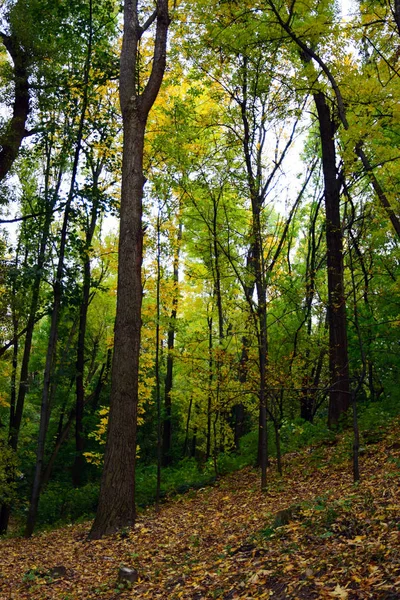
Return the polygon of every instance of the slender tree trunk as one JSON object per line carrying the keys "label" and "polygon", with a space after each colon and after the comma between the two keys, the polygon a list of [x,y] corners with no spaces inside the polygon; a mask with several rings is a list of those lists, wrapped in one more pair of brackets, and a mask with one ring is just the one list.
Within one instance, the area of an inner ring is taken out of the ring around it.
{"label": "slender tree trunk", "polygon": [[54,288],[53,307],[50,326],[50,331],[46,359],[40,416],[40,420],[36,461],[36,465],[25,534],[27,538],[32,535],[36,520],[41,484],[41,477],[44,458],[46,436],[50,414],[50,403],[52,392],[52,376],[56,354],[58,331],[59,316],[62,296],[62,285],[61,283],[63,272],[67,229],[70,207],[68,203],[65,210],[60,242],[59,258]]}
{"label": "slender tree trunk", "polygon": [[[46,214],[42,232],[36,268],[32,286],[28,320],[25,330],[25,337],[18,388],[18,395],[16,392],[16,386],[11,399],[9,433],[9,445],[13,450],[17,450],[20,431],[28,385],[29,362],[31,353],[32,341],[34,328],[37,321],[37,312],[39,301],[40,288],[43,275],[43,271],[51,222],[53,217],[53,211],[61,182],[61,171],[57,179],[56,187]],[[11,507],[3,505],[1,510],[0,529],[0,533],[6,532],[10,515]],[[49,148],[47,148],[47,165],[45,175],[45,197],[47,201],[49,187],[50,167],[51,143]],[[14,350],[18,345],[19,335],[15,332],[13,338]]]}
{"label": "slender tree trunk", "polygon": [[[79,487],[82,483],[82,476],[85,462],[83,454],[85,443],[83,428],[83,423],[85,396],[84,376],[85,356],[85,343],[91,284],[91,266],[89,252],[92,243],[98,216],[98,202],[95,198],[93,202],[89,227],[86,234],[85,250],[84,254],[82,299],[80,307],[78,340],[77,343],[76,376],[75,445],[76,454],[72,470],[72,479],[74,487]],[[93,187],[97,189],[98,180],[99,173],[97,173],[93,182]]]}
{"label": "slender tree trunk", "polygon": [[[357,295],[357,290],[355,278],[355,270],[353,262],[353,249],[349,243],[349,256],[351,276],[352,285],[353,307],[354,323],[358,339],[362,365],[362,370],[360,374],[356,388],[352,392],[351,397],[353,424],[353,481],[357,483],[360,479],[359,456],[360,438],[357,409],[357,396],[364,382],[367,371],[367,363],[362,336],[360,328]],[[349,195],[352,209],[352,221],[349,226],[350,237],[354,243],[354,239],[352,235],[351,230],[354,220],[355,212],[353,203]],[[357,247],[357,253],[360,251]]]}
{"label": "slender tree trunk", "polygon": [[16,400],[17,377],[18,357],[18,353],[19,347],[18,338],[15,333],[18,331],[18,319],[15,311],[15,307],[13,307],[13,315],[12,319],[13,323],[14,343],[13,346],[12,363],[11,382],[10,405],[10,433],[11,433],[15,416]]}
{"label": "slender tree trunk", "polygon": [[110,347],[107,351],[107,357],[106,362],[102,365],[99,377],[94,393],[93,400],[92,404],[93,410],[96,410],[98,406],[102,389],[103,387],[108,381],[111,368],[112,353],[112,349]]}
{"label": "slender tree trunk", "polygon": [[[75,410],[71,410],[65,423],[60,422],[60,426],[58,431],[57,436],[51,455],[42,475],[41,488],[45,487],[49,482],[54,465],[59,452],[63,444],[68,438],[69,433],[75,417]],[[85,400],[87,404],[91,403],[93,411],[97,406],[99,397],[102,389],[108,378],[107,371],[107,362],[102,365],[96,387],[92,395]]]}
{"label": "slender tree trunk", "polygon": [[190,398],[188,409],[186,424],[185,433],[185,437],[182,454],[183,458],[185,458],[187,454],[188,449],[189,433],[190,422],[192,406],[193,402],[193,395],[191,395]]}
{"label": "slender tree trunk", "polygon": [[[224,339],[224,323],[222,297],[221,282],[220,247],[218,237],[218,213],[219,199],[212,193],[213,209],[212,236],[212,241],[214,264],[213,274],[214,276],[214,294],[216,299],[218,318],[218,347],[215,360],[216,372],[216,380],[215,403],[220,422],[220,433],[219,448],[221,452],[225,451],[224,429],[227,416],[225,410],[220,410],[221,374],[223,345]],[[216,437],[215,442],[214,453],[216,454],[218,446]]]}
{"label": "slender tree trunk", "polygon": [[374,173],[373,169],[369,160],[362,147],[362,143],[358,143],[355,150],[362,163],[366,172],[367,172],[373,188],[376,194],[387,214],[399,239],[400,237],[400,220],[390,203],[383,189]]}
{"label": "slender tree trunk", "polygon": [[82,294],[82,300],[80,308],[79,330],[77,343],[76,378],[76,384],[75,435],[75,450],[76,454],[72,470],[72,479],[74,487],[79,487],[82,482],[82,474],[84,463],[83,453],[84,447],[83,423],[85,388],[84,390],[84,383],[85,344],[87,316],[89,301],[91,278],[90,260],[86,259],[84,266],[84,278]]}
{"label": "slender tree trunk", "polygon": [[62,445],[66,440],[68,436],[75,417],[75,411],[71,410],[67,420],[61,429],[59,430],[55,444],[50,457],[46,466],[43,471],[43,474],[41,480],[41,488],[44,488],[48,483],[57,457]]}
{"label": "slender tree trunk", "polygon": [[[121,56],[120,81],[120,99],[124,132],[120,224],[117,308],[115,327],[115,348],[113,358],[111,400],[106,446],[98,509],[92,529],[89,535],[90,539],[98,539],[123,527],[132,526],[135,520],[135,474],[139,363],[142,294],[141,270],[143,251],[142,202],[145,179],[143,171],[143,154],[145,130],[148,114],[157,96],[163,78],[166,61],[166,44],[169,21],[167,0],[158,0],[155,12],[144,25],[140,26],[137,0],[124,0],[124,35]],[[151,73],[143,92],[139,94],[141,83],[137,81],[138,66],[137,62],[140,39],[143,33],[156,20],[156,32]]]}
{"label": "slender tree trunk", "polygon": [[212,425],[212,395],[213,373],[213,343],[212,326],[213,322],[212,317],[208,317],[208,321],[209,345],[208,343],[209,361],[208,393],[207,408],[207,425],[206,448],[206,461],[210,458],[211,454]]}
{"label": "slender tree trunk", "polygon": [[215,477],[219,476],[218,475],[218,466],[217,459],[218,455],[217,434],[217,422],[219,417],[219,413],[220,412],[216,411],[213,422],[213,436],[214,440],[213,455],[213,460]]}
{"label": "slender tree trunk", "polygon": [[258,198],[252,199],[253,225],[254,249],[254,260],[255,282],[257,293],[257,314],[258,330],[257,334],[258,346],[259,374],[260,374],[259,389],[259,462],[261,469],[261,488],[265,489],[267,484],[268,445],[267,430],[267,392],[266,388],[267,370],[267,321],[266,298],[266,283],[263,265],[261,234],[260,212],[261,206]]}
{"label": "slender tree trunk", "polygon": [[36,464],[30,504],[25,535],[29,538],[33,532],[36,520],[39,500],[44,459],[46,437],[50,415],[50,406],[52,383],[51,379],[55,362],[57,346],[58,329],[63,291],[62,283],[67,236],[67,232],[72,201],[74,195],[85,120],[88,101],[88,89],[92,50],[92,0],[89,0],[90,14],[90,27],[84,77],[83,97],[72,169],[70,186],[66,204],[60,238],[59,256],[54,287],[53,304],[48,345],[46,359],[40,417]]}
{"label": "slender tree trunk", "polygon": [[[17,376],[18,356],[18,346],[19,346],[17,333],[18,331],[18,318],[17,318],[15,306],[12,309],[13,332],[14,342],[13,347],[11,380],[10,401],[10,423],[9,432],[12,432],[12,424],[14,419],[16,402],[16,388],[17,384],[16,380]],[[9,519],[11,511],[11,506],[7,503],[3,503],[0,508],[0,536],[6,533],[8,528]],[[9,484],[14,477],[14,473],[8,472],[7,475],[7,480]]]}
{"label": "slender tree trunk", "polygon": [[350,404],[349,376],[347,336],[346,310],[344,289],[343,262],[342,250],[343,246],[340,213],[340,184],[337,176],[335,143],[334,139],[335,125],[325,95],[321,92],[313,95],[318,114],[322,152],[325,203],[328,283],[329,347],[330,389],[328,422],[331,427],[337,425],[340,417],[348,408]]}
{"label": "slender tree trunk", "polygon": [[175,333],[178,304],[179,263],[180,251],[180,247],[182,236],[182,223],[178,224],[177,245],[174,258],[173,272],[174,292],[172,307],[168,330],[167,347],[167,362],[165,382],[165,387],[164,404],[165,412],[163,432],[162,453],[162,463],[164,467],[171,463],[171,458],[170,454],[172,437],[172,426],[171,419],[172,407],[171,394],[173,386],[173,365],[174,359],[173,355],[175,340]]}
{"label": "slender tree trunk", "polygon": [[280,431],[279,424],[277,420],[274,420],[275,438],[276,446],[277,464],[277,468],[280,475],[282,475],[282,457],[281,452],[280,435]]}
{"label": "slender tree trunk", "polygon": [[[254,130],[251,134],[248,112],[249,108],[248,59],[244,56],[243,61],[242,101],[240,105],[244,132],[243,139],[243,147],[252,212],[252,224],[249,266],[254,278],[254,283],[257,293],[257,308],[255,316],[255,326],[257,334],[259,367],[259,433],[257,461],[261,468],[261,488],[266,489],[267,479],[268,446],[267,433],[267,408],[266,385],[267,347],[267,316],[266,293],[267,287],[263,251],[261,224],[260,216],[268,185],[261,187],[262,165],[262,149],[265,138],[264,124],[260,124],[258,148],[253,150],[254,142]],[[256,164],[253,165],[252,158],[254,150],[256,151]],[[248,302],[252,304],[252,297],[247,297]]]}
{"label": "slender tree trunk", "polygon": [[192,443],[191,446],[191,456],[192,458],[196,458],[197,446],[197,425],[195,425],[193,429]]}
{"label": "slender tree trunk", "polygon": [[28,385],[29,363],[31,352],[34,327],[37,320],[37,312],[39,301],[40,287],[43,275],[43,271],[46,255],[46,251],[55,198],[54,198],[46,215],[41,241],[38,259],[36,267],[31,299],[22,359],[21,366],[17,400],[15,413],[10,433],[10,445],[15,449],[17,448],[20,429]]}
{"label": "slender tree trunk", "polygon": [[156,399],[157,413],[157,470],[156,493],[156,510],[159,510],[161,479],[162,449],[162,428],[161,405],[160,374],[160,362],[159,358],[160,352],[160,293],[161,271],[161,245],[160,241],[161,217],[161,210],[159,205],[157,220],[157,268],[156,291],[156,323],[155,356]]}

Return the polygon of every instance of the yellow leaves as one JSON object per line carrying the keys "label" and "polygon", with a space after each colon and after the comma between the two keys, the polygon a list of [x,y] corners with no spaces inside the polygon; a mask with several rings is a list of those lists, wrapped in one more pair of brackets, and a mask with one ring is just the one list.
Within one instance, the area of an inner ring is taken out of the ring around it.
{"label": "yellow leaves", "polygon": [[290,572],[292,569],[293,571],[294,565],[290,563],[286,565],[283,570],[285,573]]}
{"label": "yellow leaves", "polygon": [[102,463],[103,459],[103,455],[99,453],[91,452],[84,452],[83,455],[88,463],[93,464],[100,466]]}
{"label": "yellow leaves", "polygon": [[273,572],[274,571],[270,570],[261,569],[255,573],[248,579],[247,584],[249,585],[253,585],[261,583],[266,580],[264,579],[273,573]]}
{"label": "yellow leaves", "polygon": [[[122,564],[136,568],[140,574],[139,581],[127,593],[131,599],[231,597],[241,600],[275,597],[279,585],[279,596],[290,598],[310,597],[348,600],[361,594],[366,597],[377,598],[385,591],[397,591],[400,581],[395,569],[398,562],[398,538],[397,521],[400,492],[398,487],[384,478],[388,468],[386,451],[380,455],[363,458],[363,481],[358,489],[354,489],[348,473],[333,469],[322,472],[315,468],[310,475],[304,467],[309,454],[300,454],[294,459],[287,458],[287,469],[284,482],[271,472],[269,493],[262,496],[258,490],[258,474],[249,468],[220,479],[216,488],[208,488],[163,504],[159,513],[149,509],[140,514],[132,534],[125,539],[115,536],[88,544],[84,542],[89,526],[83,524],[36,536],[29,545],[16,539],[2,541],[2,585],[16,591],[15,598],[59,600],[64,597],[92,597],[94,588],[112,590],[118,565]],[[265,521],[287,504],[302,504],[321,496],[331,496],[335,499],[335,533],[322,541],[318,524],[330,513],[323,510],[301,510],[300,520],[278,529],[273,539],[260,540],[260,531],[265,525]],[[65,565],[74,572],[74,578],[45,586],[21,583],[24,572],[38,568],[45,570],[56,564]],[[387,522],[393,525],[389,534],[376,517],[378,511],[387,514]],[[374,498],[372,518],[366,493],[369,489]],[[107,407],[101,407],[101,416],[105,418]],[[345,537],[354,530],[352,540]],[[395,436],[389,445],[398,440]]]}
{"label": "yellow leaves", "polygon": [[10,405],[9,401],[8,401],[6,396],[4,394],[0,393],[0,407],[8,408]]}
{"label": "yellow leaves", "polygon": [[353,539],[347,541],[348,544],[353,545],[358,545],[363,544],[366,537],[365,535],[360,535],[362,536],[357,536]]}
{"label": "yellow leaves", "polygon": [[348,596],[348,593],[346,589],[337,584],[333,592],[330,592],[329,595],[334,598],[338,598],[343,600],[347,600]]}

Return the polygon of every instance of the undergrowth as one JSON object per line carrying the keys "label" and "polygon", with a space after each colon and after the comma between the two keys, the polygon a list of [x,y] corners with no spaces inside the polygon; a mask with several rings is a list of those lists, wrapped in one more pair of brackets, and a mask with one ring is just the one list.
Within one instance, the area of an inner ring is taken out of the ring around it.
{"label": "undergrowth", "polygon": [[[296,453],[307,447],[309,455],[307,462],[311,469],[342,463],[351,457],[353,438],[353,434],[350,422],[350,415],[342,422],[338,431],[329,430],[326,425],[326,415],[310,423],[297,419],[284,421],[281,431],[281,442],[282,454]],[[190,491],[214,484],[218,476],[227,474],[255,464],[257,452],[258,431],[251,431],[241,439],[239,452],[222,453],[218,455],[215,465],[213,458],[202,464],[193,459],[184,459],[175,465],[162,470],[160,501],[177,494],[190,493]],[[67,482],[55,481],[50,483],[42,493],[39,507],[38,526],[41,530],[64,524],[82,521],[93,517],[97,506],[100,482],[96,479],[77,489]],[[361,453],[368,451],[368,447],[381,439],[392,418],[398,413],[399,407],[392,399],[384,402],[365,404],[359,408],[359,424],[361,435]],[[136,476],[136,500],[139,510],[155,502],[157,465],[143,465],[138,462]],[[15,510],[16,522],[13,533],[20,533],[26,516],[27,504],[20,503]],[[271,458],[276,456],[274,429],[269,425],[269,448]],[[326,447],[332,447],[332,451],[327,458]]]}

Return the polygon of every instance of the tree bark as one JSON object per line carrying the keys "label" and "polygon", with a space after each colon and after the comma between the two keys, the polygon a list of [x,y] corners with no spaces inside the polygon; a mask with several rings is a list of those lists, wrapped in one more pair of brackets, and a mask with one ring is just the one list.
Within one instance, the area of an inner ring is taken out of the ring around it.
{"label": "tree bark", "polygon": [[[143,170],[143,152],[145,131],[148,114],[157,96],[163,77],[166,61],[166,44],[169,21],[167,0],[158,0],[156,10],[143,26],[139,25],[138,0],[124,0],[124,35],[121,56],[120,81],[120,100],[124,131],[121,200],[117,302],[117,309],[115,327],[115,346],[112,368],[112,382],[110,412],[103,472],[97,514],[89,536],[90,539],[98,539],[123,527],[132,526],[135,521],[135,476],[138,387],[142,292],[141,272],[143,240],[142,213],[143,188],[145,181]],[[139,94],[140,84],[137,80],[137,61],[140,37],[155,19],[156,25],[152,71],[143,92]]]}
{"label": "tree bark", "polygon": [[12,59],[14,67],[14,84],[15,88],[14,92],[13,113],[4,134],[0,138],[0,182],[6,177],[18,155],[19,150],[23,140],[27,133],[25,127],[30,111],[29,72],[30,60],[27,53],[14,34],[8,35],[0,32],[0,37]]}
{"label": "tree bark", "polygon": [[345,302],[342,249],[343,245],[340,214],[340,184],[337,176],[335,144],[334,140],[335,130],[335,124],[324,94],[320,92],[314,95],[319,122],[324,180],[324,189],[326,220],[327,263],[328,293],[329,351],[330,386],[328,422],[329,426],[337,425],[340,417],[348,408],[350,404],[346,310]]}

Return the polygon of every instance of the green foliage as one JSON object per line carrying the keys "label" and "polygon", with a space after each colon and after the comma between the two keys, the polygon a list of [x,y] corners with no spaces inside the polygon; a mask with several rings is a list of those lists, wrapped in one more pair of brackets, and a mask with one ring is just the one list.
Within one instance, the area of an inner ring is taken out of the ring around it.
{"label": "green foliage", "polygon": [[[199,466],[194,459],[185,459],[175,467],[163,469],[162,474],[160,496],[163,498],[173,495],[186,493],[191,489],[197,489],[212,484],[215,480],[215,475],[211,463],[207,464],[204,468],[200,469]],[[138,505],[142,507],[155,502],[156,478],[156,465],[142,466],[138,465],[136,476],[136,492]]]}
{"label": "green foliage", "polygon": [[3,504],[11,505],[17,500],[17,483],[16,478],[18,475],[18,470],[19,462],[16,454],[8,445],[5,439],[0,436],[0,505]]}
{"label": "green foliage", "polygon": [[38,520],[39,525],[44,526],[54,525],[56,523],[68,523],[75,522],[81,519],[87,519],[92,517],[96,510],[99,491],[99,483],[90,483],[78,489],[73,488],[71,484],[65,484],[55,482],[48,485],[41,495],[39,507]]}
{"label": "green foliage", "polygon": [[322,442],[334,441],[336,434],[334,431],[329,429],[326,423],[326,418],[318,418],[312,423],[299,418],[292,420],[284,420],[281,430],[281,439],[283,452],[292,452],[300,449],[306,446],[317,445]]}

